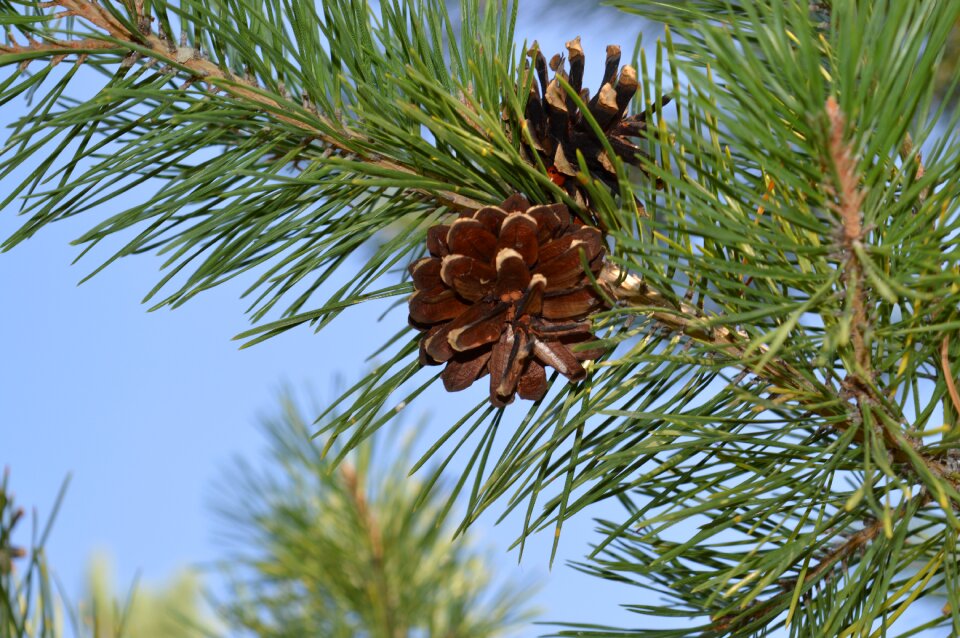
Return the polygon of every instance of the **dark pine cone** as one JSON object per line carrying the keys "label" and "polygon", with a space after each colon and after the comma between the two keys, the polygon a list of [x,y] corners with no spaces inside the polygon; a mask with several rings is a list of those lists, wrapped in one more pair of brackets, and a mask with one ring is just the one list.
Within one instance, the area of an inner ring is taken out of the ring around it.
{"label": "dark pine cone", "polygon": [[[602,130],[612,149],[625,163],[640,167],[642,150],[628,138],[640,137],[646,128],[646,113],[624,116],[638,88],[637,71],[627,64],[616,75],[621,56],[620,46],[608,45],[605,69],[599,92],[591,98],[588,89],[582,87],[585,58],[579,36],[566,44],[569,56],[569,75],[564,69],[564,57],[558,54],[553,56],[549,66],[555,75],[553,80],[547,81],[547,63],[536,42],[528,53],[534,62],[534,70],[540,86],[532,85],[526,107],[525,116],[537,152],[555,181],[580,203],[586,203],[586,199],[579,189],[579,181],[573,178],[578,172],[576,154],[578,149],[583,155],[590,173],[612,188],[617,186],[616,171],[601,142],[573,100],[557,80],[557,76],[562,76],[579,95]],[[663,97],[663,104],[669,103],[669,97]]]}
{"label": "dark pine cone", "polygon": [[451,225],[437,225],[428,230],[427,246],[431,256],[414,262],[410,268],[416,290],[409,302],[411,325],[425,332],[420,341],[420,360],[423,365],[447,364],[441,376],[447,391],[463,390],[479,378],[490,373],[490,401],[499,408],[511,402],[516,392],[524,399],[541,400],[548,388],[545,366],[551,366],[574,382],[586,376],[581,361],[598,358],[604,349],[571,350],[573,345],[594,342],[589,315],[602,307],[602,301],[584,271],[582,257],[594,275],[600,272],[605,252],[601,231],[576,221],[563,204],[532,206],[517,194],[498,207],[486,207],[455,220]]}

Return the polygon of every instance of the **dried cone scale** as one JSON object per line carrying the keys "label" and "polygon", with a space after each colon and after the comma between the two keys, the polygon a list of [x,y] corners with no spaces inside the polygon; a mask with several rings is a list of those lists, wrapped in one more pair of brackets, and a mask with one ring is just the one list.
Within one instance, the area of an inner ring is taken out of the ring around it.
{"label": "dried cone scale", "polygon": [[[638,90],[638,77],[635,68],[627,64],[618,71],[621,55],[620,46],[608,45],[604,74],[599,91],[592,97],[583,85],[585,58],[579,37],[567,43],[569,73],[564,68],[564,57],[554,55],[549,65],[555,77],[548,81],[547,63],[536,42],[527,54],[533,59],[536,82],[531,87],[526,107],[525,115],[535,150],[556,182],[581,203],[587,202],[576,178],[578,171],[576,153],[580,150],[591,174],[611,187],[617,187],[616,170],[602,143],[586,120],[583,113],[558,80],[562,76],[580,97],[599,126],[613,152],[627,164],[641,166],[641,149],[630,140],[645,134],[647,112],[626,116],[630,102]],[[664,97],[662,103],[669,103],[669,97]]]}
{"label": "dried cone scale", "polygon": [[517,194],[498,207],[485,207],[455,220],[452,224],[434,226],[428,230],[427,245],[430,255],[410,265],[415,291],[409,302],[410,324],[421,330],[420,357],[422,365],[446,365],[441,375],[447,391],[459,391],[486,375],[490,375],[490,401],[499,408],[513,401],[515,393],[528,400],[542,399],[548,388],[545,367],[552,367],[573,382],[586,376],[581,362],[599,357],[602,348],[573,349],[575,345],[594,343],[589,316],[604,305],[583,268],[584,262],[595,277],[602,267],[605,250],[601,232],[574,219],[563,204],[532,206]]}

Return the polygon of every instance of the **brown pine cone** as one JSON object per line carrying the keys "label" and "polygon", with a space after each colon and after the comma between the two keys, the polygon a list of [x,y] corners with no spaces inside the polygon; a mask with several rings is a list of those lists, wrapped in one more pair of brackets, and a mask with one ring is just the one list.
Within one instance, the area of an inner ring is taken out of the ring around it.
{"label": "brown pine cone", "polygon": [[410,268],[416,290],[409,302],[410,324],[424,332],[420,342],[421,365],[447,365],[441,376],[447,391],[463,390],[479,378],[490,373],[490,401],[499,408],[513,401],[515,393],[525,399],[540,400],[548,389],[545,366],[551,366],[573,382],[586,376],[581,361],[599,357],[604,349],[570,350],[576,344],[594,342],[589,316],[604,304],[584,271],[582,257],[595,276],[602,267],[605,250],[601,231],[576,221],[563,204],[532,206],[522,197],[515,194],[499,207],[486,207],[446,225],[437,225],[428,230],[427,246],[431,256],[414,262]]}
{"label": "brown pine cone", "polygon": [[[647,125],[647,112],[627,116],[628,107],[638,88],[637,71],[627,64],[618,71],[621,55],[620,46],[609,45],[600,90],[591,98],[589,90],[582,86],[585,58],[579,36],[566,44],[569,58],[569,74],[564,69],[564,57],[558,54],[551,59],[549,66],[555,77],[548,81],[548,64],[536,41],[528,53],[532,60],[538,84],[531,85],[525,113],[527,127],[531,132],[535,152],[539,154],[553,179],[581,204],[588,201],[576,177],[578,172],[576,153],[580,150],[591,174],[612,188],[617,186],[616,170],[603,145],[572,98],[567,95],[557,78],[563,77],[580,96],[615,154],[628,164],[640,167],[644,153],[631,139],[643,136]],[[663,96],[662,105],[670,101],[669,96]]]}

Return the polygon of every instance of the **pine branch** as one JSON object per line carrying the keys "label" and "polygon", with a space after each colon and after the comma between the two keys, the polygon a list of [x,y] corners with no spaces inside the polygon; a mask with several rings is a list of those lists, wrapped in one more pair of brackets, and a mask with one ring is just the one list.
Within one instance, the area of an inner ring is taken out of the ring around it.
{"label": "pine branch", "polygon": [[[135,20],[140,30],[134,31],[92,0],[52,0],[38,4],[41,8],[60,7],[65,10],[57,17],[74,16],[101,30],[103,39],[89,37],[73,41],[55,40],[51,42],[32,41],[27,45],[0,45],[0,53],[25,54],[25,61],[48,56],[56,63],[69,52],[83,52],[99,49],[124,49],[135,55],[155,60],[186,72],[193,81],[197,79],[208,86],[208,91],[222,91],[260,107],[265,114],[300,129],[309,137],[320,141],[328,147],[355,156],[357,148],[369,143],[364,137],[313,111],[312,118],[294,117],[290,115],[288,106],[280,103],[266,94],[253,82],[230,73],[204,57],[199,50],[183,46],[176,46],[170,39],[152,31],[150,27],[151,18],[143,12],[143,2],[135,4]],[[471,198],[449,191],[414,188],[411,192],[455,209],[477,208],[483,204]],[[377,167],[413,176],[419,175],[414,169],[371,154],[359,154],[361,160]]]}
{"label": "pine branch", "polygon": [[365,534],[370,553],[370,571],[372,575],[372,586],[376,591],[371,593],[371,599],[377,602],[379,620],[383,627],[383,638],[401,638],[407,635],[407,628],[395,623],[397,616],[397,601],[393,599],[384,569],[384,552],[382,531],[368,505],[366,497],[362,491],[355,468],[349,463],[343,463],[338,468],[357,517]]}
{"label": "pine branch", "polygon": [[867,332],[870,328],[867,313],[866,281],[861,256],[865,250],[863,242],[865,235],[862,225],[862,207],[865,197],[860,187],[861,179],[857,169],[857,163],[851,150],[844,141],[845,129],[845,120],[835,99],[831,96],[825,105],[830,124],[829,152],[836,174],[836,187],[827,186],[827,193],[837,200],[832,205],[842,221],[841,247],[846,257],[842,266],[843,278],[852,308],[852,340],[856,364],[860,369],[858,373],[869,379],[872,375],[870,350],[867,344]]}
{"label": "pine branch", "polygon": [[412,438],[400,441],[385,434],[361,443],[339,467],[311,441],[308,422],[288,400],[282,416],[265,424],[269,450],[269,466],[256,469],[242,462],[224,480],[223,533],[239,551],[224,567],[234,588],[231,597],[220,600],[219,608],[232,633],[278,638],[295,635],[321,635],[347,638],[360,635],[378,638],[400,638],[411,634],[471,638],[496,638],[530,616],[525,604],[529,590],[518,589],[485,568],[482,554],[467,538],[451,539],[439,485],[425,485],[406,476]]}
{"label": "pine branch", "polygon": [[[818,562],[808,569],[801,580],[785,579],[779,584],[783,591],[775,596],[761,601],[753,601],[743,612],[724,615],[712,619],[710,630],[728,635],[740,629],[748,627],[759,620],[776,615],[787,609],[799,588],[802,596],[818,583],[827,582],[831,579],[843,577],[849,564],[853,562],[855,557],[866,552],[869,545],[884,534],[887,524],[882,518],[865,521],[864,527],[836,545],[820,558]],[[925,506],[932,500],[929,493],[925,490],[909,501],[902,503],[897,509],[896,514],[900,517],[904,516],[911,510],[917,510]],[[834,569],[839,565],[841,569]]]}
{"label": "pine branch", "polygon": [[[625,274],[616,266],[608,263],[599,279],[606,290],[618,301],[645,313],[661,327],[694,339],[725,355],[727,365],[740,368],[744,372],[756,372],[771,384],[787,389],[811,405],[810,411],[829,420],[833,428],[841,434],[852,428],[859,427],[859,423],[844,412],[831,406],[819,407],[849,391],[860,393],[867,391],[865,387],[851,379],[845,380],[841,390],[831,385],[817,385],[806,378],[795,366],[780,358],[774,357],[758,370],[754,366],[755,357],[750,356],[750,340],[746,333],[734,331],[722,325],[706,328],[711,323],[724,324],[722,315],[708,318],[690,304],[682,303],[676,307],[666,296],[655,290],[636,275]],[[937,456],[924,451],[918,442],[899,437],[885,429],[882,437],[896,463],[910,465],[917,457],[933,476],[960,491],[960,475]],[[860,230],[856,222],[850,222],[849,231],[859,236]],[[858,302],[861,319],[865,319],[865,303],[862,299]],[[855,436],[856,441],[863,443],[863,434],[858,432]],[[860,352],[857,361],[868,361],[864,354]],[[866,348],[862,333],[859,342],[861,348]],[[874,402],[872,397],[860,396],[862,400]],[[851,249],[851,261],[855,263],[856,255]],[[761,354],[767,352],[767,347],[760,346]],[[856,277],[862,276],[857,265],[857,273]],[[650,310],[651,307],[665,310]]]}
{"label": "pine branch", "polygon": [[[50,57],[52,65],[57,63],[73,53],[82,53],[94,50],[114,50],[119,48],[114,43],[93,38],[84,38],[78,40],[70,41],[55,39],[51,39],[45,42],[33,40],[26,45],[20,45],[13,41],[9,45],[0,44],[0,54],[22,55],[30,60],[39,57]],[[82,64],[83,56],[79,55],[77,62]]]}
{"label": "pine branch", "polygon": [[[949,440],[923,446],[937,402],[957,393],[949,382],[949,336],[960,324],[951,292],[958,266],[955,168],[960,146],[932,134],[939,116],[929,85],[950,24],[960,15],[957,3],[883,0],[860,12],[855,3],[831,3],[829,16],[807,2],[693,0],[684,4],[619,0],[671,22],[671,32],[652,65],[641,53],[627,79],[646,103],[640,169],[650,174],[632,182],[615,156],[617,194],[590,178],[590,166],[569,167],[606,224],[611,259],[598,280],[613,307],[590,318],[610,353],[585,365],[587,379],[575,385],[559,384],[512,429],[502,427],[503,412],[478,407],[455,422],[426,456],[445,444],[470,456],[456,490],[471,491],[464,526],[509,492],[507,511],[527,505],[521,538],[575,515],[601,499],[637,494],[627,520],[606,527],[603,548],[627,536],[639,548],[609,570],[638,573],[691,613],[738,623],[734,634],[748,635],[775,621],[761,614],[786,603],[784,576],[827,587],[812,593],[798,627],[815,627],[822,611],[833,629],[862,632],[917,582],[908,573],[914,560],[952,560],[960,487]],[[425,230],[458,209],[472,210],[519,190],[536,202],[566,201],[541,160],[535,168],[519,146],[527,73],[513,60],[512,25],[489,16],[468,53],[431,45],[449,36],[442,21],[409,19],[443,9],[431,0],[382,3],[383,29],[360,2],[325,3],[323,20],[287,14],[272,0],[255,16],[269,35],[248,45],[247,17],[222,19],[194,2],[174,10],[193,40],[175,46],[167,25],[154,32],[142,9],[80,18],[118,48],[90,53],[84,63],[100,70],[121,67],[99,103],[51,113],[59,88],[46,97],[36,122],[12,142],[33,149],[48,131],[67,131],[84,148],[97,125],[145,143],[128,151],[140,173],[156,176],[150,144],[160,144],[167,187],[191,194],[187,211],[176,198],[152,200],[93,230],[83,239],[92,243],[145,222],[151,226],[121,253],[171,249],[176,270],[202,254],[208,256],[171,304],[272,259],[284,261],[262,276],[267,305],[307,278],[310,285],[280,320],[257,329],[255,341],[308,322],[320,328],[345,306],[409,292],[392,274],[422,253]],[[343,458],[437,380],[416,361],[417,343],[402,329],[376,354],[383,361],[330,408],[329,432],[345,438]],[[27,199],[26,207],[41,210],[19,239],[59,216],[80,212],[93,185],[116,178],[106,167]],[[388,227],[393,233],[364,271],[317,310],[301,311],[308,298],[357,246]],[[195,174],[183,156],[222,143],[230,150]],[[834,574],[846,559],[870,571],[873,592]],[[145,97],[150,126],[125,113],[119,96]],[[30,52],[29,45],[1,62],[18,65],[36,53],[52,61],[59,49]],[[71,40],[44,24],[37,47]],[[675,94],[676,117],[663,115],[659,95]],[[307,164],[306,173],[286,177],[276,165]],[[382,277],[390,283],[370,293],[363,286]],[[674,613],[664,606],[640,606],[645,613]],[[301,104],[288,94],[313,90]],[[845,114],[826,97],[841,96]]]}

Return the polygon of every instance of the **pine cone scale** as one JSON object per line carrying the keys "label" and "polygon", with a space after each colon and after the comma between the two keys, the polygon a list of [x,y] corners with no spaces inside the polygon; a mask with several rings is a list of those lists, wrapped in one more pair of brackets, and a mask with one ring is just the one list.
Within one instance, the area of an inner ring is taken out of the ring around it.
{"label": "pine cone scale", "polygon": [[550,263],[540,267],[537,274],[543,277],[547,283],[545,287],[547,291],[553,293],[566,291],[574,287],[579,283],[579,279],[576,274],[571,274],[570,270],[580,263],[579,255],[571,250],[570,252],[551,261]]}
{"label": "pine cone scale", "polygon": [[517,387],[518,394],[522,399],[531,400],[539,400],[543,398],[548,390],[548,386],[545,369],[542,364],[535,360],[528,360]]}
{"label": "pine cone scale", "polygon": [[427,291],[416,291],[409,301],[410,311],[410,319],[416,323],[427,325],[450,320],[458,316],[470,307],[456,296],[453,290],[447,289],[441,286]]}
{"label": "pine cone scale", "polygon": [[412,276],[415,289],[419,291],[429,291],[442,285],[440,263],[439,259],[431,258],[424,258],[419,260],[410,266],[409,270]]}
{"label": "pine cone scale", "polygon": [[499,337],[508,318],[507,312],[511,306],[507,303],[490,300],[475,305],[454,320],[447,335],[447,340],[452,350],[460,352],[467,351],[496,341]]}
{"label": "pine cone scale", "polygon": [[487,229],[485,225],[473,218],[460,218],[452,223],[446,236],[446,243],[450,253],[469,256],[484,262],[489,262],[496,252],[497,237]]}
{"label": "pine cone scale", "polygon": [[616,102],[618,109],[617,120],[622,121],[625,113],[638,88],[639,83],[637,73],[633,67],[628,65],[623,67],[615,92],[616,96]]}
{"label": "pine cone scale", "polygon": [[463,255],[448,255],[442,259],[439,271],[439,279],[445,284],[466,300],[473,302],[480,300],[489,292],[496,278],[496,271],[486,264],[476,259]]}
{"label": "pine cone scale", "polygon": [[591,324],[589,321],[571,322],[561,322],[557,323],[549,320],[542,320],[533,327],[533,333],[537,336],[547,340],[551,339],[578,338],[587,338],[591,337]]}
{"label": "pine cone scale", "polygon": [[520,300],[515,309],[515,312],[518,317],[525,318],[526,315],[536,316],[542,312],[543,295],[546,285],[546,278],[539,274],[536,274],[531,276],[527,291]]}
{"label": "pine cone scale", "polygon": [[580,248],[584,250],[588,262],[594,259],[603,248],[602,235],[597,229],[586,227],[582,227],[558,239],[545,244],[539,249],[540,265],[535,271],[542,272],[542,268],[547,268],[554,259],[560,258],[572,253],[578,255]]}
{"label": "pine cone scale", "polygon": [[533,48],[528,52],[528,55],[533,54],[535,62],[534,63],[536,73],[539,81],[541,99],[545,98],[544,90],[547,85],[547,65],[546,60],[539,48],[539,44],[535,41],[533,44]]}
{"label": "pine cone scale", "polygon": [[528,210],[526,214],[530,217],[534,219],[538,227],[538,236],[537,234],[538,246],[547,243],[558,231],[563,230],[561,215],[566,211],[566,207],[561,204],[556,204],[552,205],[542,205],[533,207]]}
{"label": "pine cone scale", "polygon": [[[568,51],[568,58],[570,67],[569,76],[569,82],[574,91],[579,94],[582,88],[582,84],[585,64],[585,57],[579,36],[573,40],[565,44]],[[569,110],[573,110],[572,101],[568,106]]]}
{"label": "pine cone scale", "polygon": [[509,215],[502,225],[497,243],[498,256],[503,249],[511,249],[520,254],[524,262],[529,266],[534,264],[538,257],[538,228],[536,220],[532,217],[522,213]]}
{"label": "pine cone scale", "polygon": [[[593,309],[601,305],[601,300],[592,287],[573,286],[568,288],[544,293],[544,306],[543,317],[552,320],[561,320],[570,318],[574,316],[590,314]],[[583,308],[562,317],[550,316],[548,307],[558,308],[562,305],[572,305],[583,306]]]}
{"label": "pine cone scale", "polygon": [[497,283],[495,290],[495,295],[504,301],[516,301],[520,299],[524,290],[530,285],[531,274],[521,254],[511,248],[504,248],[498,252],[496,259]]}
{"label": "pine cone scale", "polygon": [[479,378],[490,357],[490,353],[488,352],[478,357],[465,357],[463,361],[456,359],[450,360],[441,374],[441,379],[447,391],[453,392],[465,389]]}
{"label": "pine cone scale", "polygon": [[621,47],[617,45],[608,45],[606,49],[606,54],[605,69],[602,84],[612,84],[616,77],[621,58]]}
{"label": "pine cone scale", "polygon": [[435,257],[442,257],[449,254],[449,250],[446,239],[450,227],[446,225],[438,225],[430,228],[427,233],[427,248],[429,253]]}
{"label": "pine cone scale", "polygon": [[611,84],[607,83],[602,86],[595,100],[589,107],[590,111],[600,128],[605,131],[609,129],[611,125],[615,123],[618,112],[617,93]]}
{"label": "pine cone scale", "polygon": [[573,355],[580,361],[592,360],[597,358],[603,354],[605,350],[603,347],[581,348],[579,346],[588,344],[591,340],[582,336],[577,339],[572,339],[563,341]]}
{"label": "pine cone scale", "polygon": [[486,207],[478,210],[473,216],[476,220],[481,222],[491,232],[496,235],[500,235],[502,225],[508,214],[505,210],[495,207]]}
{"label": "pine cone scale", "polygon": [[571,319],[588,314],[597,308],[600,304],[592,290],[579,289],[572,292],[565,292],[561,294],[549,293],[544,295],[541,313],[545,318],[557,320],[564,319]]}
{"label": "pine cone scale", "polygon": [[531,350],[531,345],[525,332],[520,330],[514,331],[512,326],[508,325],[497,344],[493,347],[489,363],[491,377],[490,382],[490,397],[492,402],[500,407],[511,402],[522,373]]}
{"label": "pine cone scale", "polygon": [[450,331],[451,323],[447,323],[436,326],[428,331],[422,338],[420,344],[420,356],[419,358],[421,365],[437,365],[448,361],[453,358],[455,352],[449,342],[448,336]]}
{"label": "pine cone scale", "polygon": [[534,341],[533,351],[536,357],[545,365],[549,365],[569,379],[577,380],[585,377],[585,371],[580,362],[566,346],[557,342],[549,342],[538,339]]}

